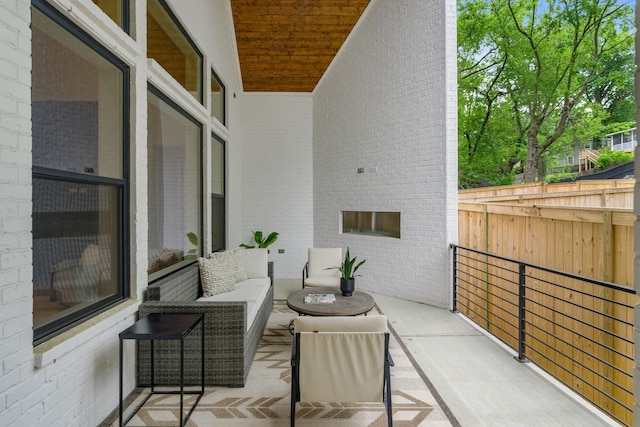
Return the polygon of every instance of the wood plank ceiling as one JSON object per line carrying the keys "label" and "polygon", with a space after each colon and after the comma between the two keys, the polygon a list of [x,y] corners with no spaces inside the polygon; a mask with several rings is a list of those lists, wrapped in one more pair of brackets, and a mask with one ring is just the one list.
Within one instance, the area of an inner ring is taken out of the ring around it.
{"label": "wood plank ceiling", "polygon": [[231,4],[244,90],[248,92],[309,92],[313,90],[367,6],[370,0],[231,0]]}

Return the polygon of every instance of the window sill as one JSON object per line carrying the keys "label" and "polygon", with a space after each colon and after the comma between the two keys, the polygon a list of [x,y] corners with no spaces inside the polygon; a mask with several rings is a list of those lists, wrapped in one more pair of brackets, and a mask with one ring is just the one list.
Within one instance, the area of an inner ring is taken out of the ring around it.
{"label": "window sill", "polygon": [[57,359],[77,350],[77,348],[108,331],[125,318],[136,313],[138,309],[139,301],[130,299],[90,319],[35,347],[34,348],[34,368],[42,368],[56,362]]}

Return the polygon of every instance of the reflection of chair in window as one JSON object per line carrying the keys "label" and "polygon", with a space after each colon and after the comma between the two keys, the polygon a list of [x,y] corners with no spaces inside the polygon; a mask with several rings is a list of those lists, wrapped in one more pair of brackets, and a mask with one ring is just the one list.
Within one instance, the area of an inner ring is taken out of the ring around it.
{"label": "reflection of chair in window", "polygon": [[52,288],[58,300],[63,304],[69,306],[81,303],[95,301],[98,299],[100,285],[111,280],[111,267],[110,252],[106,249],[94,244],[91,244],[85,248],[79,260],[68,260],[55,264],[51,273],[52,279]]}
{"label": "reflection of chair in window", "polygon": [[376,315],[363,317],[313,317],[309,316],[297,317],[294,322],[295,331],[292,350],[291,399],[291,427],[295,425],[296,402],[384,402],[387,414],[388,426],[392,426],[392,413],[390,375],[390,366],[394,365],[388,350],[389,338],[386,316]]}
{"label": "reflection of chair in window", "polygon": [[308,253],[308,260],[303,269],[303,280],[302,287],[308,286],[335,287],[340,287],[340,271],[333,267],[340,267],[342,263],[342,248],[309,248]]}

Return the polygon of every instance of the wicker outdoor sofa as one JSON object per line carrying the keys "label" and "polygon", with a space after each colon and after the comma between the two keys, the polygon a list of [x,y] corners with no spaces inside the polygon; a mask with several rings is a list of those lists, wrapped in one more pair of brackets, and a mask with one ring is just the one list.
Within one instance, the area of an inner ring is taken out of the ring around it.
{"label": "wicker outdoor sofa", "polygon": [[[243,387],[245,383],[268,319],[272,311],[274,298],[273,287],[273,264],[266,261],[266,250],[264,250],[264,269],[268,282],[266,293],[261,300],[249,303],[245,300],[230,301],[225,298],[221,301],[196,301],[203,296],[198,262],[190,265],[154,283],[147,288],[146,299],[139,307],[140,318],[152,313],[204,313],[205,337],[205,385],[225,385],[231,387]],[[154,379],[156,385],[174,385],[179,383],[179,342],[175,340],[155,342],[155,358]],[[200,384],[200,329],[199,325],[185,340],[185,362],[184,378],[185,384]],[[140,341],[138,345],[138,385],[150,385],[150,341]],[[253,317],[253,321],[248,326],[248,318]],[[250,249],[256,251],[262,249]]]}

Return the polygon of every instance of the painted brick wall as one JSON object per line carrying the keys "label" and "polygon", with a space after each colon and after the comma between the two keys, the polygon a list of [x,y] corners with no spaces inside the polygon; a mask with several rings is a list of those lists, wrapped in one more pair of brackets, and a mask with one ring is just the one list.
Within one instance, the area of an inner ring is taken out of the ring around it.
{"label": "painted brick wall", "polygon": [[[274,275],[278,278],[299,278],[307,257],[307,250],[313,243],[313,199],[311,146],[312,136],[312,96],[307,94],[244,94],[242,101],[242,162],[244,166],[242,177],[242,239],[235,244],[251,242],[252,231],[260,230],[267,234],[275,230],[281,234],[271,249],[269,259],[274,262]],[[278,249],[285,249],[285,254],[278,253]]]}
{"label": "painted brick wall", "polygon": [[[91,2],[83,0],[51,0],[52,4],[101,43],[111,49],[131,67],[132,86],[131,125],[132,188],[131,219],[132,242],[131,287],[134,300],[105,313],[34,350],[32,329],[33,279],[32,275],[31,198],[32,135],[31,114],[31,2],[27,0],[8,0],[0,2],[0,426],[96,426],[118,406],[118,333],[136,320],[137,298],[141,297],[147,281],[147,167],[147,81],[152,82],[204,124],[206,135],[214,130],[221,133],[231,147],[229,175],[240,177],[240,147],[232,135],[239,135],[239,101],[231,95],[240,90],[229,2],[198,0],[189,2],[169,1],[174,10],[204,52],[207,70],[215,61],[215,69],[227,86],[230,97],[229,106],[230,124],[228,129],[210,122],[207,109],[193,103],[189,94],[182,93],[178,84],[169,82],[147,62],[145,48],[145,2],[132,2],[137,33],[135,40],[126,35]],[[129,341],[125,348],[125,394],[135,387],[135,346]],[[234,216],[239,217],[239,184],[233,188]],[[240,220],[233,220],[239,236]]]}
{"label": "painted brick wall", "polygon": [[[30,7],[30,1],[4,1],[0,7],[0,116],[0,425],[29,425],[27,422],[20,424],[16,420],[29,420],[19,399],[32,393],[25,391],[24,381],[30,381],[33,364],[31,318],[32,308],[31,233],[31,128],[30,91],[31,81]],[[37,381],[41,386],[45,377],[43,371]],[[45,389],[39,394],[44,397]]]}
{"label": "painted brick wall", "polygon": [[[317,89],[314,98],[313,168],[314,172],[314,246],[351,248],[351,253],[367,260],[355,285],[369,290],[411,300],[445,306],[449,305],[450,265],[448,244],[455,242],[457,231],[457,199],[455,28],[455,2],[448,0],[434,1],[373,1],[357,27]],[[339,234],[339,217],[342,210],[401,211],[401,239]],[[356,173],[359,167],[365,168],[365,173]]]}

